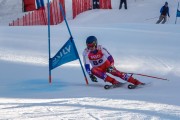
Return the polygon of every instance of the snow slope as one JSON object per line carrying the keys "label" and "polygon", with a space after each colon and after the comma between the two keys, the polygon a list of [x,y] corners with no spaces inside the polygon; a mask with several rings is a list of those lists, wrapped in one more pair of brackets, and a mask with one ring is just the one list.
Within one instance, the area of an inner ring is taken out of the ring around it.
{"label": "snow slope", "polygon": [[[90,11],[88,14],[91,14],[82,19],[78,19],[77,23],[82,24],[86,24],[87,22],[94,23],[98,24],[99,22],[102,23],[100,19],[106,19],[105,23],[113,22],[114,23],[139,23],[152,24],[156,23],[160,13],[159,14],[160,9],[165,2],[166,1],[169,3],[170,13],[171,18],[168,18],[166,24],[174,24],[176,15],[177,7],[179,0],[145,0],[127,0],[128,10],[124,10],[123,6],[121,10],[117,9],[119,8],[119,1],[121,0],[112,0],[112,6],[113,10],[116,10],[112,13],[108,12],[108,10],[103,10],[99,14],[99,10],[93,10],[98,12],[93,12],[92,15]],[[0,16],[0,25],[2,26],[7,25],[14,20],[15,20],[19,17],[20,18],[25,14],[23,13],[22,12],[22,0],[0,0],[0,9],[1,7]],[[67,19],[71,20],[72,18],[72,1],[70,0],[65,0],[66,10]],[[180,21],[178,18],[177,25]],[[93,20],[94,16],[97,19]],[[47,2],[46,0],[43,2]]]}
{"label": "snow slope", "polygon": [[[60,120],[58,119],[67,120],[71,119],[86,120],[148,120],[180,120],[180,97],[178,93],[180,82],[180,64],[179,45],[180,27],[178,23],[175,26],[173,17],[170,18],[168,23],[164,25],[155,25],[156,19],[143,23],[139,22],[138,18],[131,19],[132,16],[124,16],[130,12],[139,13],[142,9],[137,8],[135,9],[130,5],[128,11],[115,9],[111,10],[97,10],[89,11],[79,15],[75,20],[68,20],[79,53],[82,59],[82,53],[85,46],[85,39],[90,35],[95,35],[98,39],[98,43],[106,47],[113,56],[115,60],[115,64],[119,70],[127,72],[134,72],[157,76],[170,79],[167,81],[137,76],[134,77],[144,82],[151,82],[152,84],[146,87],[132,90],[128,90],[126,86],[110,90],[104,90],[103,86],[109,83],[105,83],[98,78],[99,83],[92,83],[89,78],[89,85],[85,84],[84,78],[78,61],[71,62],[60,67],[52,71],[52,84],[48,84],[48,51],[47,30],[47,26],[21,27],[14,27],[0,26],[0,83],[0,120],[47,120],[51,119]],[[51,46],[52,56],[60,49],[69,37],[64,21],[61,25],[51,27]],[[136,3],[143,3],[146,7],[153,1],[161,6],[165,1],[146,0],[146,1],[136,0]],[[176,6],[175,1],[169,4]],[[151,17],[150,13],[147,18]],[[123,18],[119,16],[123,14]],[[118,77],[117,80],[121,81]]]}

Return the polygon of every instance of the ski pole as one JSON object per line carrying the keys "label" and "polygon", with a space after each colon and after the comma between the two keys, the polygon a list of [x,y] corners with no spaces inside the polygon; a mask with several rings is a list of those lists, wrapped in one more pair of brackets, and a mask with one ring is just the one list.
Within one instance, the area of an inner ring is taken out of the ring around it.
{"label": "ski pole", "polygon": [[167,16],[167,23],[169,23],[169,18],[171,18]]}
{"label": "ski pole", "polygon": [[[162,78],[154,76],[147,75],[143,74],[135,73],[126,73],[127,74],[136,75],[148,77],[158,79],[170,81],[166,78]],[[126,72],[122,72],[124,73]]]}
{"label": "ski pole", "polygon": [[154,18],[149,18],[145,19],[145,21],[157,18],[159,17],[152,17]]}

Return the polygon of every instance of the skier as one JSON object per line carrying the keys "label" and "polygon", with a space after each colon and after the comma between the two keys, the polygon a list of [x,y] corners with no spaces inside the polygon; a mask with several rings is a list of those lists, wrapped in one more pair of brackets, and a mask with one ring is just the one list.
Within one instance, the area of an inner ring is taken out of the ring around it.
{"label": "skier", "polygon": [[155,23],[158,24],[163,20],[162,24],[164,24],[167,20],[167,14],[170,18],[169,11],[168,2],[165,2],[165,5],[161,7],[163,8],[160,9],[161,16],[160,14],[159,20]]}
{"label": "skier", "polygon": [[[114,60],[112,56],[105,48],[100,45],[97,44],[97,38],[94,36],[89,36],[86,40],[87,49],[86,47],[83,53],[83,59],[85,67],[86,70],[89,75],[89,76],[93,82],[98,82],[96,77],[97,77],[104,80],[105,82],[109,82],[113,84],[113,85],[117,85],[121,84],[120,82],[111,77],[107,74],[105,73],[109,73],[115,76],[119,77],[124,80],[128,82],[135,84],[133,85],[138,85],[143,84],[141,85],[145,84],[139,81],[140,80],[135,79],[131,76],[129,76],[125,73],[119,71],[115,68],[114,64]],[[92,65],[92,69],[91,67]]]}

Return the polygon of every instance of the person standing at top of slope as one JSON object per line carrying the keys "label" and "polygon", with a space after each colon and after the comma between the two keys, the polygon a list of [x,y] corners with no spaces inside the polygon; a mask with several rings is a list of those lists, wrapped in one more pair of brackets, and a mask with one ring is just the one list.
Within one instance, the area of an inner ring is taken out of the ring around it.
{"label": "person standing at top of slope", "polygon": [[162,24],[164,24],[167,20],[167,14],[170,18],[169,11],[168,2],[165,2],[165,5],[161,7],[163,8],[160,9],[160,14],[161,12],[159,19],[156,23],[157,24],[158,24],[163,20]]}
{"label": "person standing at top of slope", "polygon": [[124,8],[127,9],[127,1],[125,0],[120,0],[119,10],[120,9],[122,8],[122,4],[124,3]]}
{"label": "person standing at top of slope", "polygon": [[89,75],[89,76],[93,82],[98,82],[96,77],[97,77],[104,80],[105,82],[109,82],[115,85],[121,84],[121,83],[108,75],[107,73],[109,73],[115,76],[119,77],[124,80],[128,82],[132,83],[135,85],[145,84],[136,79],[131,76],[129,76],[125,73],[119,71],[115,68],[114,64],[114,60],[111,54],[102,46],[97,44],[97,38],[94,36],[89,36],[86,40],[87,49],[86,47],[83,53],[83,59],[85,67],[86,70]]}

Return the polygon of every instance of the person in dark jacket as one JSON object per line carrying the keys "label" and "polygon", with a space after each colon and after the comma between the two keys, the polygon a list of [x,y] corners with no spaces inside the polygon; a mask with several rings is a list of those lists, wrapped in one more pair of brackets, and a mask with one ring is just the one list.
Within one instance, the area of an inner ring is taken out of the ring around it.
{"label": "person in dark jacket", "polygon": [[120,0],[119,10],[120,9],[122,8],[122,4],[124,3],[124,8],[127,9],[127,1],[125,0]]}
{"label": "person in dark jacket", "polygon": [[[169,15],[169,7],[168,7],[168,2],[165,2],[165,5],[164,6],[162,6],[162,8],[160,9],[160,12],[161,14],[160,14],[159,20],[156,22],[156,24],[159,24],[162,21],[162,24],[164,24],[167,21],[167,14],[169,17],[171,16]],[[162,20],[163,20],[163,21]]]}
{"label": "person in dark jacket", "polygon": [[93,9],[99,9],[99,0],[94,0],[92,1],[93,3]]}

